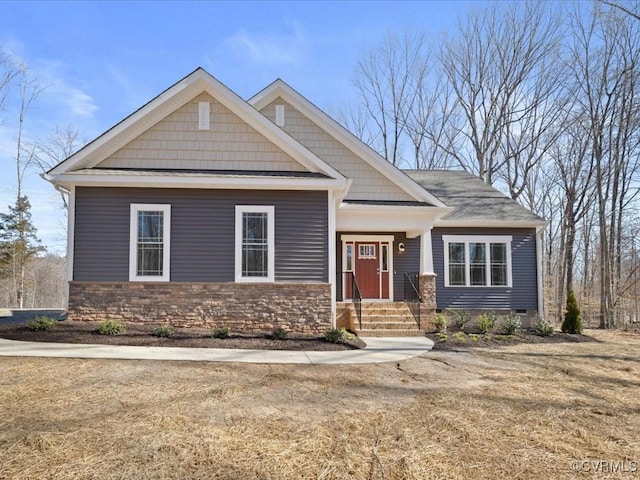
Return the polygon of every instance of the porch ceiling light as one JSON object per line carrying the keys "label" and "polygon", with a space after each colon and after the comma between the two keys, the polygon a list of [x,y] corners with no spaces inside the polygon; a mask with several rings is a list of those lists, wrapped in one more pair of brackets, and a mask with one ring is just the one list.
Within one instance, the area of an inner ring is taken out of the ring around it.
{"label": "porch ceiling light", "polygon": [[405,251],[405,247],[404,243],[399,243],[398,245],[398,249],[399,253],[403,253]]}

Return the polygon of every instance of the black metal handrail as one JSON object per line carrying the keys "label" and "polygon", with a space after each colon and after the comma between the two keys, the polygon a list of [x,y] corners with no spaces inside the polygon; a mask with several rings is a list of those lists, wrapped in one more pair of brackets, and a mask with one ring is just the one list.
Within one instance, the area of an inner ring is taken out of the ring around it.
{"label": "black metal handrail", "polygon": [[352,272],[344,272],[345,282],[350,282],[351,290],[351,296],[358,321],[359,328],[362,329],[361,319],[362,321],[362,309],[361,305],[362,299],[361,293],[357,282],[355,274]]}
{"label": "black metal handrail", "polygon": [[408,306],[420,330],[420,309],[421,297],[417,285],[419,281],[419,277],[417,273],[410,273],[404,272],[404,299]]}

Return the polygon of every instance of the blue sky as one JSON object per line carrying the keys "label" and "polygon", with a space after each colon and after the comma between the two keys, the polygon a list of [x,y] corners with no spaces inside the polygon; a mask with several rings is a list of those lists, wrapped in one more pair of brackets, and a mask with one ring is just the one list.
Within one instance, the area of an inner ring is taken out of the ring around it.
{"label": "blue sky", "polygon": [[[28,141],[42,141],[57,127],[75,126],[90,141],[200,65],[244,98],[250,97],[279,76],[320,107],[334,109],[358,101],[351,82],[358,55],[377,46],[385,33],[409,28],[423,29],[435,42],[455,30],[459,16],[482,4],[468,1],[376,2],[250,2],[246,1],[228,2],[81,2],[4,2],[0,0],[0,45],[27,64],[33,74],[46,88],[29,113],[25,127]],[[53,188],[33,171],[26,180],[26,192],[31,200],[33,219],[41,239],[51,252],[63,254],[65,247],[65,217]],[[0,212],[15,200],[15,103],[9,103],[0,118]]]}

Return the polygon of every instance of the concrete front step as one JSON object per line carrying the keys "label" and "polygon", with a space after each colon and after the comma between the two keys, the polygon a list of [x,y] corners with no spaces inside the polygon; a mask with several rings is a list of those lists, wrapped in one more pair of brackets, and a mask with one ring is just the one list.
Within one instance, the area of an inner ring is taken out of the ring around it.
{"label": "concrete front step", "polygon": [[[410,309],[405,302],[376,302],[364,303],[361,304],[362,319],[361,328],[356,321],[355,327],[358,335],[363,337],[370,336],[419,336],[425,334],[418,329]],[[355,305],[349,305],[348,308],[353,309]],[[355,316],[355,310],[351,310]]]}
{"label": "concrete front step", "polygon": [[424,332],[417,330],[386,329],[377,329],[373,330],[358,330],[356,334],[360,337],[383,337],[406,336],[424,336]]}
{"label": "concrete front step", "polygon": [[386,322],[382,321],[378,322],[362,321],[362,329],[368,330],[391,329],[396,329],[407,330],[418,329],[417,323],[413,322]]}

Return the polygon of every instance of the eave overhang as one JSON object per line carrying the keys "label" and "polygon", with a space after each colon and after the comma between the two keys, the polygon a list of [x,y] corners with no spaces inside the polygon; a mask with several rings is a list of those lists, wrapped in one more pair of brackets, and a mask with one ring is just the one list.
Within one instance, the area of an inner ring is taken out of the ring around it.
{"label": "eave overhang", "polygon": [[102,172],[98,174],[92,174],[74,171],[66,173],[45,175],[45,179],[58,186],[68,189],[73,186],[112,187],[163,188],[227,189],[257,189],[310,190],[336,190],[341,191],[348,188],[348,183],[345,179],[321,178],[306,178],[279,176],[249,175],[239,175],[235,176],[193,173],[194,174],[164,174],[160,172],[147,172],[135,174],[111,172]]}

